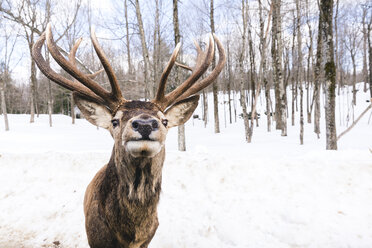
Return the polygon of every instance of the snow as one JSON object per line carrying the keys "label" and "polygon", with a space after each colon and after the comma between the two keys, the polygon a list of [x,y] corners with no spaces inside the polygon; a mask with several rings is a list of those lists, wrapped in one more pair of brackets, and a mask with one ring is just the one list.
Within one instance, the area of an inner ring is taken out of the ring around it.
{"label": "snow", "polygon": [[[224,127],[223,116],[221,112],[221,134],[214,134],[212,122],[206,129],[200,120],[190,120],[186,126],[186,136],[187,152],[177,152],[177,128],[170,130],[167,139],[167,154],[164,167],[161,200],[158,208],[160,225],[150,247],[198,247],[202,248],[217,247],[266,247],[270,248],[311,247],[351,247],[356,248],[372,247],[372,154],[369,150],[372,146],[371,124],[367,122],[371,111],[347,134],[338,143],[339,151],[325,151],[324,121],[321,122],[321,138],[317,140],[312,124],[305,124],[305,145],[299,146],[299,121],[296,115],[296,126],[288,126],[288,137],[281,137],[277,130],[267,134],[263,107],[260,107],[261,113],[260,127],[255,127],[252,144],[244,142],[242,120]],[[96,128],[84,120],[77,120],[73,126],[69,117],[61,115],[53,115],[53,128],[48,125],[48,116],[42,115],[29,125],[29,115],[9,115],[10,131],[4,132],[2,115],[0,122],[0,247],[88,247],[84,229],[83,198],[86,187],[95,174],[109,159],[113,143],[112,139],[106,130]],[[367,106],[368,95],[359,91],[355,119]],[[350,110],[350,93],[345,91],[336,112]],[[338,134],[346,128],[346,116],[338,114],[337,121]],[[201,116],[201,109],[195,112]]]}

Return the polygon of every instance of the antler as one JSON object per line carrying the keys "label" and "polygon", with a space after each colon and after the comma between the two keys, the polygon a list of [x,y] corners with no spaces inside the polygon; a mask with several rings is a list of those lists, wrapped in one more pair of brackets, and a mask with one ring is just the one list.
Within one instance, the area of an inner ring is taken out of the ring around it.
{"label": "antler", "polygon": [[[113,111],[115,111],[119,105],[126,101],[122,95],[115,75],[112,68],[98,43],[94,30],[92,28],[91,37],[92,43],[109,79],[112,90],[110,93],[92,79],[101,71],[88,75],[83,73],[76,68],[75,55],[76,51],[81,41],[81,38],[77,41],[71,50],[69,57],[69,61],[64,58],[59,51],[53,39],[50,23],[48,25],[46,31],[41,35],[39,39],[34,45],[32,51],[32,55],[39,68],[43,73],[46,76],[51,80],[68,89],[74,91],[95,101],[104,104]],[[78,81],[71,81],[61,76],[51,69],[41,54],[41,49],[46,39],[47,41],[47,45],[51,55],[60,66],[68,73]]]}
{"label": "antler", "polygon": [[[152,102],[156,103],[159,107],[163,110],[172,104],[178,101],[186,98],[198,92],[212,83],[217,77],[223,68],[226,62],[226,55],[221,43],[215,35],[209,37],[209,44],[206,52],[202,50],[198,44],[194,41],[197,51],[197,58],[195,67],[192,69],[188,67],[175,62],[177,56],[179,51],[179,43],[176,47],[171,57],[171,58],[163,72],[160,81],[158,91],[156,97]],[[164,96],[164,94],[166,81],[171,69],[175,63],[180,66],[186,69],[192,70],[192,74],[179,86],[173,91]],[[198,81],[199,78],[205,73],[209,66],[213,58],[214,54],[214,41],[216,41],[219,53],[219,61],[217,65],[214,69],[209,76],[202,80]]]}
{"label": "antler", "polygon": [[[72,64],[76,67],[76,52],[82,40],[82,38],[79,38],[75,43],[71,49],[69,54],[68,57]],[[97,71],[94,73],[85,75],[92,79],[93,79],[102,72],[103,72],[104,69],[100,69],[102,70]],[[75,80],[73,81],[77,83],[77,81]]]}

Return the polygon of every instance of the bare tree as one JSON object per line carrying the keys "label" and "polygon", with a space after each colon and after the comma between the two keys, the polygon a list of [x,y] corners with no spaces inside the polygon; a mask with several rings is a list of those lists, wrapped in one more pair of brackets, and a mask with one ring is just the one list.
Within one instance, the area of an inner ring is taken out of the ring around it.
{"label": "bare tree", "polygon": [[337,139],[335,117],[335,90],[336,86],[335,73],[334,52],[333,39],[333,0],[321,0],[320,5],[319,29],[319,33],[320,39],[322,39],[325,46],[325,62],[324,69],[326,92],[325,114],[326,122],[326,150],[337,150]]}
{"label": "bare tree", "polygon": [[[15,46],[18,40],[19,34],[17,28],[9,23],[4,22],[2,29],[3,46],[4,52],[3,56],[0,60],[1,61],[0,66],[0,89],[1,107],[1,111],[3,115],[4,119],[4,123],[5,131],[9,131],[9,123],[7,113],[8,113],[6,101],[6,85],[10,84],[12,71],[11,66],[13,52],[15,51]],[[19,61],[12,66],[15,66],[22,59],[22,55]]]}
{"label": "bare tree", "polygon": [[303,80],[302,73],[303,69],[302,63],[303,63],[302,42],[302,38],[301,27],[302,23],[301,19],[302,15],[301,11],[302,7],[301,2],[300,0],[296,0],[296,21],[297,43],[297,70],[296,79],[298,86],[299,84],[300,92],[300,145],[304,144],[304,126],[303,105]]}
{"label": "bare tree", "polygon": [[1,107],[1,111],[3,115],[4,121],[5,131],[9,131],[9,125],[7,113],[7,109],[5,97],[5,82],[8,78],[8,76],[9,76],[7,72],[6,67],[4,64],[0,64],[0,89]]}
{"label": "bare tree", "polygon": [[[31,70],[30,83],[30,122],[33,123],[35,111],[39,113],[38,99],[37,94],[37,87],[36,68],[34,60],[31,59],[32,48],[37,35],[40,35],[45,28],[51,17],[51,0],[40,1],[22,0],[16,1],[6,1],[6,5],[4,0],[0,6],[0,12],[4,13],[4,17],[9,20],[21,25],[24,31],[24,36],[27,42],[30,54],[30,66]],[[80,7],[80,0],[76,2],[75,7],[76,8],[69,12],[74,16],[70,19],[65,17],[63,18],[71,21],[63,32],[63,34],[57,40],[61,38],[74,22]]]}
{"label": "bare tree", "polygon": [[146,42],[144,27],[142,19],[142,16],[139,3],[139,0],[134,0],[134,4],[132,0],[129,1],[135,6],[138,25],[141,43],[143,60],[144,64],[144,80],[146,87],[145,94],[145,98],[148,99],[152,97],[154,97],[153,87],[151,86],[150,79],[150,75],[149,71],[150,69],[150,65],[149,54]]}
{"label": "bare tree", "polygon": [[372,16],[369,20],[367,27],[367,35],[368,45],[369,63],[369,81],[370,93],[372,99],[372,42],[371,38],[372,32],[371,33],[372,27]]}
{"label": "bare tree", "polygon": [[[264,22],[262,18],[262,6],[259,0],[260,9],[261,13],[260,14],[260,37],[261,41],[260,43],[261,57],[261,61],[259,71],[259,77],[256,92],[254,89],[254,76],[256,73],[254,57],[252,37],[249,31],[248,40],[251,59],[250,65],[251,64],[252,100],[251,116],[247,142],[250,143],[253,135],[254,122],[255,118],[258,124],[257,118],[256,109],[258,98],[261,88],[262,83],[266,84],[265,88],[267,88],[267,78],[265,74],[266,68],[266,52],[267,46],[266,42],[268,33],[269,32],[270,22],[272,10],[272,5],[270,5],[270,9],[267,20],[268,20],[267,25],[266,32],[264,32]],[[271,111],[267,112],[268,120],[270,120],[270,112]],[[266,103],[269,104],[269,100],[266,100]],[[268,125],[270,125],[270,121],[268,121]],[[268,92],[271,89],[267,89]]]}
{"label": "bare tree", "polygon": [[353,98],[352,102],[355,107],[356,103],[356,79],[357,81],[356,74],[356,58],[357,52],[359,48],[360,42],[361,41],[359,35],[360,31],[356,26],[355,15],[353,21],[349,21],[346,27],[346,29],[343,36],[344,37],[343,41],[347,50],[349,51],[351,60],[352,62],[353,69],[352,84],[353,88],[352,92],[353,94]]}
{"label": "bare tree", "polygon": [[240,102],[242,109],[242,113],[244,122],[245,132],[245,137],[246,141],[248,141],[249,131],[249,123],[246,98],[245,89],[244,71],[245,51],[246,43],[247,21],[247,13],[246,13],[248,6],[248,2],[247,0],[243,0],[241,1],[242,7],[241,9],[242,13],[242,18],[243,24],[242,22],[241,39],[241,46],[240,48],[238,61],[240,88]]}
{"label": "bare tree", "polygon": [[133,72],[131,58],[130,40],[129,35],[129,28],[128,13],[128,9],[127,0],[124,0],[124,4],[125,20],[126,39],[126,45],[127,55],[128,69],[128,73],[130,76]]}
{"label": "bare tree", "polygon": [[[25,38],[28,44],[30,55],[30,59],[32,47],[34,43],[35,37],[37,35],[36,30],[41,29],[46,26],[46,18],[42,18],[42,21],[40,21],[42,13],[39,12],[40,7],[38,1],[23,0],[15,2],[7,2],[8,8],[6,9],[3,4],[0,6],[0,10],[4,13],[6,18],[22,25],[24,32]],[[35,109],[38,114],[37,95],[37,90],[36,69],[35,62],[31,59],[30,63],[31,72],[30,81],[30,87],[31,91],[30,96],[30,122],[33,123],[34,119]]]}
{"label": "bare tree", "polygon": [[369,8],[367,4],[363,4],[361,5],[362,9],[362,24],[363,44],[363,51],[362,49],[363,55],[363,69],[362,69],[364,85],[363,89],[365,93],[367,90],[368,76],[367,57],[367,43],[368,45],[367,38],[368,40],[367,35],[368,35],[367,30],[367,20],[368,16],[367,16]]}
{"label": "bare tree", "polygon": [[308,47],[307,66],[307,71],[306,75],[307,81],[306,86],[306,90],[307,108],[306,106],[307,112],[307,123],[311,123],[311,115],[314,104],[314,97],[312,101],[310,96],[311,90],[310,91],[311,86],[311,82],[313,78],[314,70],[313,46],[313,35],[311,23],[310,14],[309,0],[305,0],[306,14],[306,23],[308,28],[309,36],[308,42],[309,42],[307,46]]}
{"label": "bare tree", "polygon": [[[174,35],[175,47],[180,41],[180,36],[181,38],[180,32],[178,14],[178,0],[173,0],[173,21]],[[178,150],[181,151],[186,151],[185,132],[185,128],[184,124],[178,126]],[[178,68],[175,68],[175,76],[176,74],[175,82],[178,86],[180,82],[179,73],[179,72]]]}
{"label": "bare tree", "polygon": [[276,128],[282,130],[281,135],[283,136],[287,136],[287,125],[286,102],[286,91],[285,83],[283,77],[282,55],[283,53],[282,39],[281,22],[281,0],[273,0],[272,3],[273,7],[272,14],[272,46],[273,68],[274,72],[275,92],[276,106],[275,110]]}
{"label": "bare tree", "polygon": [[232,78],[232,65],[230,49],[230,36],[227,40],[227,64],[228,70],[227,68],[228,77],[227,88],[228,100],[229,118],[229,123],[232,124],[232,109],[231,102],[233,99],[231,98],[232,84],[233,79]]}
{"label": "bare tree", "polygon": [[314,91],[313,100],[315,105],[314,106],[314,131],[317,135],[318,138],[320,138],[320,99],[321,79],[323,76],[321,66],[322,68],[323,58],[323,41],[321,33],[322,28],[323,30],[324,20],[324,15],[321,11],[321,9],[319,5],[320,13],[319,11],[318,32],[317,43],[316,62],[314,72]]}
{"label": "bare tree", "polygon": [[292,26],[293,24],[292,41],[291,55],[292,57],[292,65],[290,79],[291,77],[291,89],[292,93],[291,102],[291,125],[294,126],[295,124],[295,103],[297,96],[297,85],[298,81],[296,79],[297,68],[296,70],[297,59],[295,50],[296,44],[295,40],[297,35],[297,22],[299,21],[296,15],[294,10],[292,11],[293,17],[293,21]]}
{"label": "bare tree", "polygon": [[[216,81],[212,86],[213,91],[213,95],[214,119],[214,132],[216,133],[220,133],[219,115],[218,112],[218,79],[216,79]],[[215,32],[214,10],[214,0],[210,0],[210,26],[212,34],[216,33]],[[212,62],[212,69],[214,69],[216,65],[216,61],[214,56]]]}
{"label": "bare tree", "polygon": [[260,65],[259,74],[260,82],[264,84],[265,90],[266,107],[267,125],[267,131],[270,132],[271,130],[271,110],[270,105],[271,107],[270,92],[270,86],[268,81],[268,77],[266,72],[267,70],[267,60],[266,56],[267,50],[267,36],[269,29],[269,24],[271,19],[270,17],[272,10],[272,4],[270,7],[269,17],[267,18],[268,22],[268,23],[266,31],[266,34],[264,29],[265,23],[263,13],[263,8],[262,1],[258,0],[259,5],[259,9],[260,31],[260,43],[261,61]]}

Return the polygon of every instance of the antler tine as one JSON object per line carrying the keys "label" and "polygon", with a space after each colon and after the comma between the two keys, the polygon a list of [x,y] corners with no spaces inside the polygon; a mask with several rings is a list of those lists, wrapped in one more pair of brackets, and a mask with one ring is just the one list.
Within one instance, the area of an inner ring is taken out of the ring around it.
{"label": "antler tine", "polygon": [[219,60],[217,65],[211,73],[205,78],[199,81],[186,90],[183,94],[178,97],[177,101],[184,99],[191,95],[195,94],[204,88],[205,88],[211,84],[218,76],[222,70],[226,62],[226,55],[222,45],[218,38],[213,34],[214,39],[216,42],[219,53]]}
{"label": "antler tine", "polygon": [[190,67],[181,63],[177,62],[175,62],[176,65],[184,69],[191,71],[192,71],[194,70]]}
{"label": "antler tine", "polygon": [[68,73],[72,76],[78,81],[83,84],[97,95],[101,97],[107,104],[112,109],[116,107],[117,103],[116,99],[111,99],[111,94],[102,87],[96,82],[77,69],[77,67],[63,57],[59,51],[53,39],[50,22],[47,27],[46,33],[46,37],[48,48],[52,56],[59,65]]}
{"label": "antler tine", "polygon": [[46,33],[44,32],[34,44],[32,50],[32,56],[39,68],[42,73],[49,79],[53,81],[63,87],[69,90],[78,92],[80,94],[96,102],[104,104],[105,100],[101,97],[97,95],[87,87],[81,84],[76,83],[63,77],[54,71],[45,60],[41,53],[41,50],[46,38]]}
{"label": "antler tine", "polygon": [[92,27],[91,30],[91,39],[96,52],[105,70],[109,80],[112,89],[111,96],[113,98],[116,100],[122,100],[126,101],[123,97],[116,77],[114,72],[108,60],[98,42],[95,32],[94,27]]}
{"label": "antler tine", "polygon": [[[82,38],[79,38],[75,43],[71,49],[69,54],[68,57],[70,62],[75,66],[76,66],[76,53],[79,46],[82,40]],[[103,69],[101,69],[91,74],[84,74],[88,77],[92,79],[93,79],[102,72],[105,70]]]}
{"label": "antler tine", "polygon": [[163,100],[155,102],[163,109],[169,106],[176,101],[179,96],[186,90],[192,86],[202,75],[208,68],[213,58],[214,50],[214,41],[212,36],[209,37],[209,44],[206,52],[203,52],[197,44],[196,47],[198,52],[196,65],[191,75],[179,86],[173,91],[164,96]]}
{"label": "antler tine", "polygon": [[96,72],[91,74],[87,74],[88,77],[92,79],[93,79],[98,76],[98,75],[104,71],[104,69],[101,69],[97,71]]}
{"label": "antler tine", "polygon": [[167,80],[168,77],[172,68],[176,61],[181,45],[181,43],[179,42],[174,50],[168,63],[166,67],[163,71],[161,76],[159,85],[155,100],[153,101],[157,102],[161,102],[164,98],[165,88]]}
{"label": "antler tine", "polygon": [[76,60],[75,55],[76,57],[76,52],[82,40],[82,38],[79,38],[75,43],[71,49],[68,57],[71,62],[75,67],[76,65]]}

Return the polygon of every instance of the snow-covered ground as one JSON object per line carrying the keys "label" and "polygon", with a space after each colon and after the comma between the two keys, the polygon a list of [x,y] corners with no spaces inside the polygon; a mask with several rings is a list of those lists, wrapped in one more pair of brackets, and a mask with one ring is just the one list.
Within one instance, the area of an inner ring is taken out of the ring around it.
{"label": "snow-covered ground", "polygon": [[[244,141],[242,121],[224,127],[224,118],[221,112],[221,134],[214,134],[212,124],[205,128],[201,120],[190,120],[186,127],[187,152],[177,152],[177,129],[171,130],[167,138],[167,155],[163,172],[162,194],[159,209],[160,226],[150,246],[164,248],[201,247],[278,248],[302,247],[367,248],[372,246],[372,154],[369,150],[372,146],[372,120],[368,123],[371,111],[347,134],[338,143],[339,151],[325,151],[324,121],[321,125],[321,139],[316,139],[312,124],[305,124],[305,145],[299,146],[299,134],[298,115],[294,127],[288,125],[288,137],[281,137],[278,131],[266,132],[266,121],[262,109],[260,127],[254,129],[253,143],[248,144]],[[4,133],[2,115],[0,121],[0,248],[37,247],[88,247],[84,229],[83,198],[86,187],[94,175],[109,159],[113,141],[107,131],[95,127],[84,120],[78,120],[73,126],[69,117],[58,115],[53,116],[54,126],[50,129],[47,116],[41,115],[34,124],[28,124],[28,115],[9,115],[10,131]],[[368,95],[359,92],[355,118],[367,107]],[[346,115],[337,115],[338,133],[345,129]],[[343,113],[350,105],[345,93],[338,103]]]}

